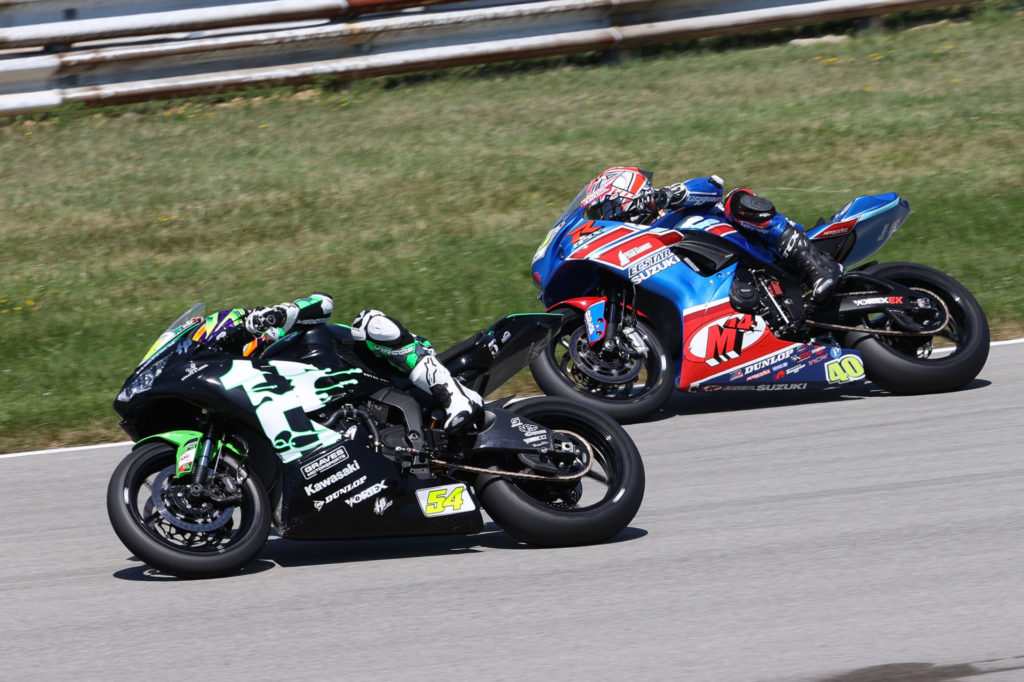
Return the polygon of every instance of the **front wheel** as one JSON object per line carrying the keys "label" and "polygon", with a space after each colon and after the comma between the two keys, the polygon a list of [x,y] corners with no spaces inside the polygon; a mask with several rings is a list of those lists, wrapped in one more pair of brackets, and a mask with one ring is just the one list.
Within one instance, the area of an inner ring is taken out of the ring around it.
{"label": "front wheel", "polygon": [[568,482],[528,480],[486,475],[478,477],[475,487],[483,508],[507,532],[520,541],[539,546],[570,546],[596,543],[609,539],[623,530],[635,516],[642,501],[645,487],[644,468],[635,444],[621,426],[606,416],[591,411],[567,399],[539,397],[514,403],[507,409],[545,427],[584,442],[592,455],[592,466],[582,478]]}
{"label": "front wheel", "polygon": [[850,332],[845,335],[842,345],[860,352],[868,378],[881,388],[897,394],[935,393],[958,389],[973,380],[980,372],[987,360],[990,338],[987,320],[979,304],[966,288],[947,274],[926,266],[912,263],[885,263],[868,267],[865,272],[916,290],[926,297],[935,297],[942,303],[934,308],[948,311],[948,319],[894,319],[880,315],[859,320],[861,327],[898,331],[911,325],[946,324],[936,334],[903,336]]}
{"label": "front wheel", "polygon": [[270,511],[267,497],[259,480],[233,456],[221,454],[205,486],[222,500],[211,497],[199,498],[189,495],[190,477],[174,479],[176,449],[165,442],[151,442],[136,448],[116,467],[108,486],[107,497],[108,515],[114,530],[125,546],[139,558],[158,570],[183,578],[212,578],[236,572],[252,561],[265,545],[270,530]]}
{"label": "front wheel", "polygon": [[539,387],[548,395],[571,398],[593,409],[602,411],[617,420],[626,423],[642,420],[657,411],[669,398],[674,388],[673,363],[664,343],[653,328],[640,319],[635,330],[646,349],[646,356],[633,357],[617,349],[589,346],[582,314],[575,310],[563,312],[562,326],[530,366],[531,372]]}

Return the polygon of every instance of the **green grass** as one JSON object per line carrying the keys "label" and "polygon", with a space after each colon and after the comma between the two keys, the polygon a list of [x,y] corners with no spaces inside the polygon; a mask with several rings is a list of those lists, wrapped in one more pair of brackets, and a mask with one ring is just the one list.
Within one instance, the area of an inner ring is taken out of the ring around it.
{"label": "green grass", "polygon": [[0,120],[0,332],[0,452],[123,438],[110,405],[121,383],[157,333],[194,301],[205,300],[211,308],[269,304],[322,289],[335,295],[337,321],[347,322],[364,306],[385,309],[443,348],[509,312],[539,310],[529,272],[531,254],[565,203],[593,176],[609,165],[631,163],[654,169],[661,184],[712,172],[770,197],[785,214],[809,224],[860,194],[898,190],[915,211],[879,257],[925,263],[952,273],[979,297],[998,336],[1019,335],[1024,327],[1024,301],[1018,292],[1024,273],[1024,83],[1021,3],[983,2],[964,20],[897,32],[861,33],[845,43],[804,46],[697,43],[683,51],[635,59],[614,67],[567,59],[521,70],[460,69],[421,79],[385,79],[356,83],[350,91],[276,89],[259,96],[208,98],[94,111],[69,109],[53,115]]}

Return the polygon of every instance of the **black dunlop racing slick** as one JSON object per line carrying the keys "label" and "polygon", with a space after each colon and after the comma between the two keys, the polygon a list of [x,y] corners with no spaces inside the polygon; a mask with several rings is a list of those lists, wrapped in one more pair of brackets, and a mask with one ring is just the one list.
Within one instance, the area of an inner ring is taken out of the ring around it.
{"label": "black dunlop racing slick", "polygon": [[[927,336],[892,337],[849,331],[843,340],[844,346],[855,349],[861,353],[868,378],[880,387],[895,394],[918,394],[943,392],[959,389],[976,377],[986,362],[990,343],[990,335],[986,317],[978,302],[965,287],[948,275],[931,267],[913,263],[894,262],[874,265],[864,269],[868,274],[936,295],[949,311],[949,322],[943,331],[933,337]],[[956,346],[951,353],[919,358],[920,349],[936,341],[947,341]]]}
{"label": "black dunlop racing slick", "polygon": [[[557,398],[533,398],[510,404],[507,409],[544,427],[573,434],[586,441],[592,450],[595,461],[591,470],[579,483],[557,486],[485,475],[477,477],[475,487],[482,506],[503,529],[520,541],[537,546],[570,546],[602,542],[620,533],[635,516],[643,499],[645,484],[644,468],[636,447],[626,432],[613,420],[574,401]],[[577,504],[564,498],[581,493],[584,497]],[[589,488],[600,490],[596,499],[588,499]],[[582,491],[574,491],[577,484]]]}
{"label": "black dunlop racing slick", "polygon": [[[163,441],[138,446],[117,466],[109,482],[107,494],[107,510],[112,527],[125,546],[139,558],[158,570],[183,578],[213,578],[235,573],[256,558],[268,539],[271,520],[270,507],[263,486],[252,472],[247,472],[239,486],[242,500],[238,507],[214,511],[214,515],[231,514],[232,518],[214,529],[218,521],[202,523],[200,518],[185,518],[180,511],[161,500],[162,508],[155,506],[153,492],[149,487],[154,481],[172,483],[176,449]],[[241,465],[232,455],[223,454],[221,463],[234,477]],[[207,532],[188,528],[206,526]],[[170,492],[166,491],[161,497],[166,498]]]}

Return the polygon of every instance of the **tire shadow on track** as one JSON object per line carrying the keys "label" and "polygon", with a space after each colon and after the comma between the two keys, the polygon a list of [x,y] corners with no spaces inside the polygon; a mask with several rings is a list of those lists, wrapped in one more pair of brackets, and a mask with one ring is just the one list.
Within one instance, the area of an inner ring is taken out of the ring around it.
{"label": "tire shadow on track", "polygon": [[[690,414],[704,414],[809,404],[833,403],[867,399],[904,399],[911,397],[889,393],[870,382],[865,382],[841,389],[810,389],[789,391],[767,390],[738,391],[692,394],[677,391],[660,410],[642,423],[650,423]],[[956,392],[979,390],[992,384],[989,380],[975,379]]]}
{"label": "tire shadow on track", "polygon": [[[527,550],[550,551],[557,548],[536,547],[522,543],[503,531],[496,523],[488,522],[480,533],[469,535],[456,535],[417,537],[403,537],[355,540],[321,541],[301,541],[289,540],[272,535],[266,546],[254,562],[234,575],[235,577],[259,573],[277,567],[282,568],[331,564],[348,564],[358,562],[395,560],[474,553],[489,549],[502,550]],[[117,571],[112,576],[118,579],[132,581],[162,581],[179,579],[141,564]],[[614,537],[600,544],[615,544],[637,539],[648,535],[645,529],[629,526]]]}
{"label": "tire shadow on track", "polygon": [[851,671],[832,676],[805,681],[811,682],[952,682],[972,677],[978,677],[990,674],[1024,670],[1024,665],[1005,665],[1005,663],[1019,663],[1020,655],[1011,659],[995,659],[977,662],[983,665],[979,667],[974,663],[967,663],[946,665],[918,662],[899,663],[874,666]]}

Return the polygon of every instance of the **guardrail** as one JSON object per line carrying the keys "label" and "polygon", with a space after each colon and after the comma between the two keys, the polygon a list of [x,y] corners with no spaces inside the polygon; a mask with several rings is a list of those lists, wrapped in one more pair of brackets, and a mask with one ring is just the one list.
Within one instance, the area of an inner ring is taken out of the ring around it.
{"label": "guardrail", "polygon": [[[103,104],[170,97],[263,84],[309,82],[322,77],[353,79],[447,67],[600,50],[623,49],[664,42],[883,14],[927,7],[968,4],[946,0],[822,0],[811,2],[740,0],[712,3],[695,0],[549,0],[482,6],[483,2],[435,4],[424,0],[281,0],[176,9],[165,1],[165,11],[8,26],[0,29],[0,86],[0,115],[34,112],[70,101]],[[0,18],[45,16],[44,0],[0,0]],[[23,15],[4,14],[20,4],[26,6]],[[105,7],[103,0],[84,0],[88,6]]]}

